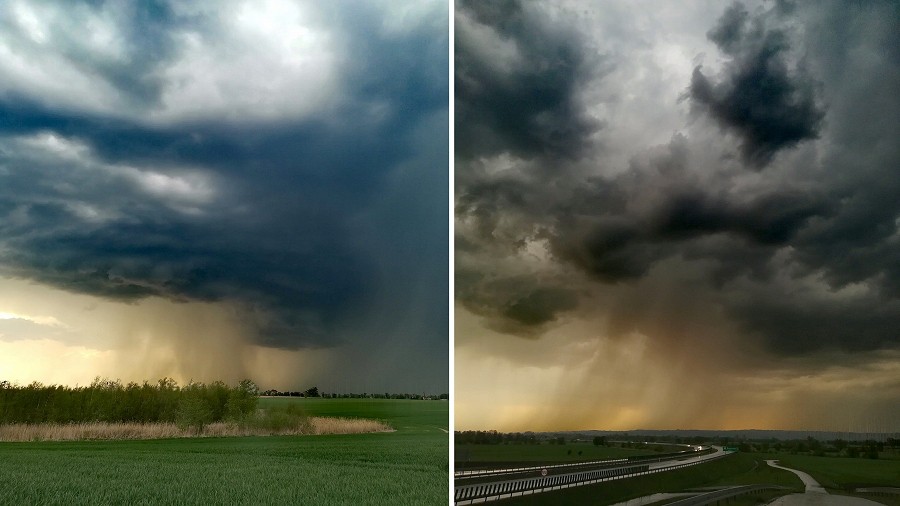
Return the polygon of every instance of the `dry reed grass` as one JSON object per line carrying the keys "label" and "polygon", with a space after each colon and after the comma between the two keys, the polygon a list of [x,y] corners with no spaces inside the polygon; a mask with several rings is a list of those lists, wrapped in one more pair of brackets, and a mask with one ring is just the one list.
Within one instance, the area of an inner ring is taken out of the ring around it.
{"label": "dry reed grass", "polygon": [[15,442],[32,441],[118,440],[160,439],[167,438],[248,436],[257,435],[309,435],[366,433],[392,431],[389,426],[374,420],[315,417],[309,417],[309,423],[303,427],[272,431],[250,426],[243,426],[233,423],[214,423],[206,425],[199,435],[192,429],[183,430],[173,423],[109,423],[103,422],[60,424],[16,424],[0,425],[0,441],[11,441]]}
{"label": "dry reed grass", "polygon": [[385,432],[394,431],[391,427],[379,421],[366,419],[355,419],[322,417],[311,417],[310,422],[312,429],[312,433],[316,435],[327,434],[351,434],[362,433]]}

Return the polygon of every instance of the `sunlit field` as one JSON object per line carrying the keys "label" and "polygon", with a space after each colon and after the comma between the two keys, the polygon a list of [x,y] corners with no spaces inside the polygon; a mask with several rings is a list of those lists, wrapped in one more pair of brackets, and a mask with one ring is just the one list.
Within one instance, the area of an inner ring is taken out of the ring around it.
{"label": "sunlit field", "polygon": [[27,442],[0,443],[0,475],[4,486],[0,487],[0,504],[393,504],[404,505],[445,504],[448,496],[449,409],[446,401],[281,398],[260,400],[260,408],[294,403],[310,416],[376,419],[396,430],[368,434],[189,438],[129,441]]}

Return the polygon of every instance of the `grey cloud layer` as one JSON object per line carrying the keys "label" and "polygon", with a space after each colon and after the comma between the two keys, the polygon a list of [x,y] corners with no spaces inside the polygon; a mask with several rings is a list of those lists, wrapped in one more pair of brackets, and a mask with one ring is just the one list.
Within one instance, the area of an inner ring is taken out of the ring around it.
{"label": "grey cloud layer", "polygon": [[528,3],[504,2],[460,2],[457,11],[457,22],[460,35],[455,54],[456,90],[457,105],[455,119],[457,139],[456,157],[465,158],[511,150],[518,153],[572,156],[599,125],[583,114],[574,94],[585,73],[597,70],[596,62],[578,47],[578,42],[564,25],[556,26],[541,21]]}
{"label": "grey cloud layer", "polygon": [[[375,349],[395,339],[432,360],[432,371],[446,370],[446,290],[447,235],[444,200],[447,186],[447,63],[446,8],[438,2],[407,6],[352,3],[273,2],[277,13],[235,2],[227,10],[197,2],[191,9],[176,2],[144,2],[134,5],[82,3],[35,5],[29,17],[6,4],[0,46],[0,66],[23,70],[0,88],[0,273],[124,301],[154,295],[179,300],[225,300],[241,304],[258,327],[258,343],[281,348],[334,345],[356,339]],[[25,72],[17,62],[32,55],[32,72]],[[71,79],[69,95],[60,92],[60,79]],[[435,385],[446,383],[445,375],[431,373]],[[105,45],[88,36],[109,35]]]}
{"label": "grey cloud layer", "polygon": [[[478,8],[464,3],[457,8],[457,59],[467,71],[457,75],[457,110],[485,109],[457,120],[457,300],[497,329],[524,336],[536,336],[567,315],[600,313],[616,321],[616,308],[591,303],[598,291],[610,294],[650,276],[673,276],[661,270],[687,262],[703,274],[683,291],[715,305],[709,311],[722,311],[747,339],[760,341],[773,354],[803,354],[823,349],[864,350],[900,347],[900,325],[897,259],[900,255],[897,126],[898,100],[897,35],[885,20],[898,18],[898,6],[884,1],[855,6],[781,3],[761,6],[734,4],[708,20],[702,34],[718,48],[722,64],[694,68],[693,76],[673,85],[670,107],[684,110],[684,123],[665,146],[647,142],[626,167],[612,167],[602,133],[622,122],[652,121],[652,112],[638,109],[605,116],[585,127],[584,110],[615,111],[617,93],[594,94],[609,97],[607,105],[585,102],[583,90],[622,89],[608,69],[642,63],[605,45],[602,30],[573,30],[550,43],[532,46],[530,36],[546,41],[544,34],[572,14],[559,10],[547,15],[529,3],[507,5],[515,22],[488,22]],[[583,66],[556,67],[569,75],[518,80],[510,97],[562,97],[554,110],[522,100],[515,128],[495,120],[508,114],[504,100],[483,101],[479,98],[508,93],[501,80],[492,77],[503,67],[480,44],[486,29],[524,55],[513,76],[542,76],[548,55],[561,55]],[[558,144],[552,135],[521,136],[522,126],[550,117],[556,124],[581,125],[569,145]],[[485,147],[476,139],[507,139],[524,139]],[[535,249],[545,248],[544,261],[534,260]],[[640,315],[623,328],[641,328]],[[582,68],[588,60],[605,71]],[[672,310],[673,323],[682,316]]]}
{"label": "grey cloud layer", "polygon": [[778,150],[791,147],[801,141],[816,138],[825,112],[816,103],[815,84],[801,67],[789,72],[786,54],[790,51],[789,29],[767,28],[767,19],[777,15],[751,17],[741,4],[732,4],[707,35],[730,60],[727,65],[721,82],[714,83],[702,73],[700,66],[695,68],[690,85],[690,96],[694,104],[704,109],[723,126],[737,133],[742,139],[741,154],[745,160],[757,166],[765,166]]}

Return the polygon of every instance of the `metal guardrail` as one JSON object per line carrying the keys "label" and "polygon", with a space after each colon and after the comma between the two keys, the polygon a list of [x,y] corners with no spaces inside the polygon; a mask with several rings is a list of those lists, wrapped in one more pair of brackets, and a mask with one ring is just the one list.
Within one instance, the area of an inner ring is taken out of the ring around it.
{"label": "metal guardrail", "polygon": [[546,476],[499,482],[458,486],[455,490],[455,502],[459,505],[472,504],[476,502],[483,502],[536,493],[548,490],[552,490],[613,479],[630,475],[636,475],[649,469],[647,465],[619,468],[603,469],[550,476]]}
{"label": "metal guardrail", "polygon": [[671,465],[650,470],[648,464],[625,467],[592,470],[552,476],[546,476],[508,481],[455,486],[454,503],[460,506],[509,498],[598,483],[618,479],[653,474],[688,467],[702,463],[709,462],[727,455],[726,453],[709,459]]}
{"label": "metal guardrail", "polygon": [[453,476],[457,478],[464,477],[477,477],[507,474],[530,471],[539,471],[543,469],[556,469],[570,467],[597,465],[611,465],[628,462],[628,459],[617,459],[559,464],[535,466],[511,468],[495,469],[467,470],[455,471]]}
{"label": "metal guardrail", "polygon": [[715,451],[712,447],[707,449],[699,451],[685,451],[655,455],[649,455],[617,459],[559,464],[543,465],[511,468],[493,469],[459,470],[454,472],[454,478],[461,478],[486,477],[492,476],[517,473],[531,471],[538,471],[544,469],[552,469],[573,468],[595,466],[610,466],[623,463],[638,463],[659,462],[676,459],[680,457],[688,458],[711,453]]}

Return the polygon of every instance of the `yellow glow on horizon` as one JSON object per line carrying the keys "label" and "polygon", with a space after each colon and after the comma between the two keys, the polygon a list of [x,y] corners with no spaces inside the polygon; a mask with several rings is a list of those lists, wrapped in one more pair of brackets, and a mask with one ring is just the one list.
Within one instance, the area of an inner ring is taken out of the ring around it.
{"label": "yellow glow on horizon", "polygon": [[128,303],[68,292],[22,280],[0,278],[0,320],[21,319],[36,324],[21,335],[0,336],[0,380],[26,384],[36,381],[47,384],[88,384],[97,376],[129,382],[154,381],[165,376],[184,384],[191,380],[206,382],[220,380],[233,383],[248,377],[264,387],[286,389],[312,381],[332,365],[333,350],[321,349],[283,350],[255,345],[252,324],[238,306],[224,302],[175,302],[158,298],[150,298]]}
{"label": "yellow glow on horizon", "polygon": [[76,345],[72,346],[48,339],[6,342],[0,340],[0,379],[25,385],[36,381],[44,384],[87,385],[97,376],[104,376],[103,372],[113,370],[117,359],[115,352],[108,350],[98,350]]}

